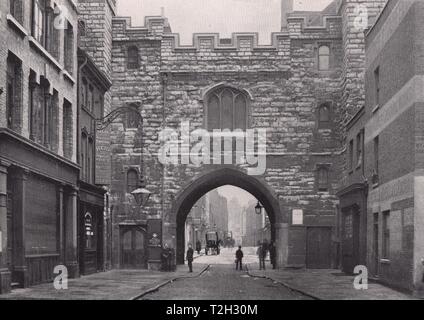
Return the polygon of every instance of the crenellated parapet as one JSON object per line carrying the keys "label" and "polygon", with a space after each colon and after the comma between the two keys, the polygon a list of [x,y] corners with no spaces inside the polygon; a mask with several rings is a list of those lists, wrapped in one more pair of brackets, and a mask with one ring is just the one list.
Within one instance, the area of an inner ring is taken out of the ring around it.
{"label": "crenellated parapet", "polygon": [[289,34],[287,33],[277,32],[279,33],[272,33],[271,38],[271,45],[260,45],[258,41],[259,33],[233,33],[231,38],[220,38],[219,33],[197,33],[193,35],[193,41],[191,45],[181,45],[179,34],[169,33],[171,34],[164,34],[163,39],[167,42],[167,46],[171,47],[174,51],[275,51],[281,48],[289,38]]}
{"label": "crenellated parapet", "polygon": [[318,15],[311,15],[307,13],[299,13],[295,12],[287,17],[288,23],[287,28],[291,38],[302,38],[306,37],[311,38],[340,38],[342,35],[341,31],[342,21],[342,17],[338,15],[330,15],[326,16]]}
{"label": "crenellated parapet", "polygon": [[132,21],[130,17],[114,17],[112,22],[113,32],[113,41],[133,41],[142,40],[147,38],[152,39],[159,39],[166,33],[170,33],[171,29],[167,18],[162,16],[147,16],[144,20],[144,26],[133,26]]}

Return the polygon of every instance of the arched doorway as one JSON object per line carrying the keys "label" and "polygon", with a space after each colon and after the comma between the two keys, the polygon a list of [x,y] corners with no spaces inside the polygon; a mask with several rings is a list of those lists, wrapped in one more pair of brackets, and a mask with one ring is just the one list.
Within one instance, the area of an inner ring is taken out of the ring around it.
{"label": "arched doorway", "polygon": [[210,191],[225,185],[229,185],[238,187],[248,192],[258,199],[262,204],[268,215],[271,225],[271,240],[276,242],[277,247],[277,255],[281,248],[278,248],[281,244],[276,237],[276,225],[282,223],[283,218],[281,212],[278,200],[270,188],[263,182],[236,169],[230,168],[222,168],[203,175],[184,189],[176,198],[173,208],[173,212],[176,212],[177,264],[184,264],[185,244],[185,223],[188,215],[191,209],[199,199]]}

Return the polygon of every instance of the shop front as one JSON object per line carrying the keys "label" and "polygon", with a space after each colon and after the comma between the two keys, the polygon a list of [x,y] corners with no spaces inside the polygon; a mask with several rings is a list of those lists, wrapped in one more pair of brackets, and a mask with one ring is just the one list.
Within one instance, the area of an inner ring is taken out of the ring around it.
{"label": "shop front", "polygon": [[78,233],[79,241],[79,262],[81,275],[87,275],[103,271],[104,267],[104,199],[106,191],[104,189],[80,182],[79,207],[78,223],[79,229]]}

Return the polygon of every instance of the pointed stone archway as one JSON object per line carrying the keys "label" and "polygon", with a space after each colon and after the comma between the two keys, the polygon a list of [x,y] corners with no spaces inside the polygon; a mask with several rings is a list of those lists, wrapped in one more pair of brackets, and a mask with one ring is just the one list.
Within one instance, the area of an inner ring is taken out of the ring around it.
{"label": "pointed stone archway", "polygon": [[205,174],[193,181],[180,192],[175,199],[172,211],[175,215],[177,258],[177,264],[184,264],[185,244],[185,235],[184,228],[186,219],[191,209],[200,198],[209,192],[224,185],[231,185],[242,189],[248,192],[258,199],[264,207],[269,217],[271,224],[271,240],[275,241],[277,249],[277,263],[278,267],[282,267],[286,265],[288,248],[288,226],[282,213],[278,199],[272,190],[266,184],[266,183],[235,168],[226,167],[218,169]]}

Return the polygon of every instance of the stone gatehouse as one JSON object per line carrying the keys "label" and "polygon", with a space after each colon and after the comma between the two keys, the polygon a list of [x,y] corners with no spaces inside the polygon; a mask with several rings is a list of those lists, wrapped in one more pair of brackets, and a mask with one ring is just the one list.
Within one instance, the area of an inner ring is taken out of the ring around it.
{"label": "stone gatehouse", "polygon": [[[226,184],[237,186],[253,194],[264,205],[272,224],[272,238],[276,241],[279,266],[322,268],[335,267],[339,252],[336,226],[337,198],[335,194],[344,168],[344,122],[361,107],[364,99],[363,78],[364,29],[358,31],[351,14],[359,3],[352,0],[334,1],[322,12],[294,12],[291,0],[283,0],[282,29],[272,34],[270,45],[259,45],[256,33],[234,33],[230,39],[221,39],[218,34],[194,34],[192,46],[180,46],[179,34],[174,34],[166,17],[146,17],[144,27],[134,27],[129,18],[117,17],[112,18],[112,38],[111,71],[113,85],[111,91],[113,110],[127,105],[137,108],[143,116],[142,124],[135,120],[137,116],[126,113],[111,126],[112,163],[111,205],[113,205],[113,240],[112,265],[117,267],[130,265],[157,268],[160,262],[158,246],[166,243],[177,250],[177,262],[183,263],[184,243],[183,225],[192,205],[208,191]],[[190,122],[190,131],[198,129],[266,129],[266,168],[264,174],[248,176],[246,164],[241,163],[230,165],[161,163],[158,157],[162,146],[160,135],[164,128],[179,130],[183,121]],[[129,193],[140,185],[139,179],[152,194],[148,203],[140,210]],[[384,1],[368,1],[371,17],[377,14]],[[144,254],[144,259],[131,262],[129,257]],[[302,219],[293,221],[294,213]]]}

